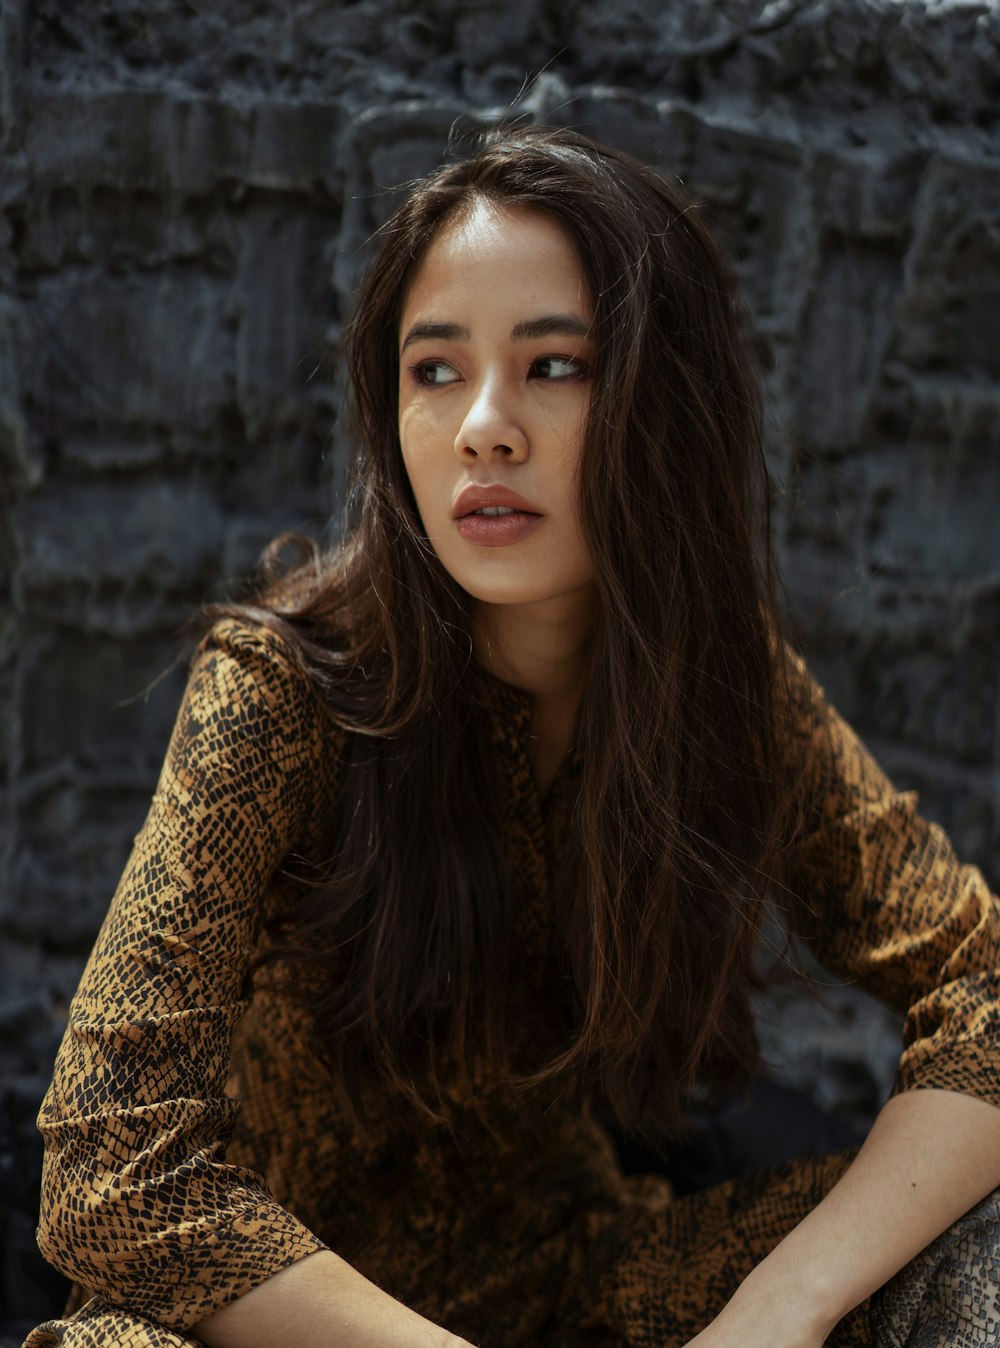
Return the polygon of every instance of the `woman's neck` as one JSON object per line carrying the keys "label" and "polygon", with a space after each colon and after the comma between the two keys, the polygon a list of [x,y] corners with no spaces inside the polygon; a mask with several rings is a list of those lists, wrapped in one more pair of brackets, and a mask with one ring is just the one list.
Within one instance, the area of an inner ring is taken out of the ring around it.
{"label": "woman's neck", "polygon": [[474,626],[474,644],[477,662],[498,678],[527,692],[532,702],[530,758],[539,790],[546,791],[574,740],[577,715],[584,682],[594,624],[594,595],[588,590],[530,605],[481,605],[477,610]]}

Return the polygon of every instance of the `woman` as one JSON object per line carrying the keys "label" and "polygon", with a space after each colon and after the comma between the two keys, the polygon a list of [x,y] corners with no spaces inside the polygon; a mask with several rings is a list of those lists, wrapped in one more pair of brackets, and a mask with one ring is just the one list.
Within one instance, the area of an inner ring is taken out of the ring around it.
{"label": "woman", "polygon": [[[985,1255],[996,1235],[988,1195],[1000,1182],[997,1040],[1000,911],[981,880],[890,786],[781,641],[756,525],[765,499],[758,408],[730,278],[697,215],[666,182],[630,158],[568,133],[521,130],[490,135],[476,156],[420,182],[388,224],[350,326],[349,355],[361,465],[357,525],[342,548],[278,576],[256,602],[223,614],[200,647],[154,803],[80,986],[41,1121],[47,1144],[41,1248],[92,1297],[72,1319],[40,1327],[27,1343],[179,1345],[641,1344],[797,1348],[824,1343],[991,1342]],[[680,1129],[684,1092],[748,1075],[757,1063],[747,1002],[764,893],[769,891],[830,964],[910,1013],[896,1090],[859,1155],[794,1163],[673,1202],[665,1180],[621,1177],[606,1124],[668,1138]],[[952,1275],[914,1256],[973,1208],[944,1240]],[[946,1328],[934,1338],[928,1308],[945,1296]]]}

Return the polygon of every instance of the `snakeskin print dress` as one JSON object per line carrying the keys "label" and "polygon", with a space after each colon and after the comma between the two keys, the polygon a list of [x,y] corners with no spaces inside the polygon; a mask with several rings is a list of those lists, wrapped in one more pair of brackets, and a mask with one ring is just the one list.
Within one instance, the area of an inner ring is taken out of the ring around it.
{"label": "snakeskin print dress", "polygon": [[[47,1144],[39,1241],[46,1256],[82,1288],[81,1308],[32,1332],[26,1348],[191,1348],[190,1326],[298,1259],[327,1246],[414,1309],[476,1343],[493,1346],[679,1348],[712,1318],[749,1270],[818,1202],[850,1162],[845,1155],[797,1161],[680,1199],[657,1177],[623,1177],[607,1134],[591,1113],[554,1098],[528,1105],[497,1093],[488,1133],[467,1100],[456,1099],[453,1127],[435,1128],[391,1103],[362,1127],[347,1120],[307,1048],[304,1018],[273,989],[246,996],[245,975],[269,918],[286,911],[297,893],[285,863],[292,856],[321,862],[344,744],[278,637],[227,620],[200,646],[152,806],[81,981],[39,1121]],[[828,969],[867,988],[907,1015],[896,1090],[936,1086],[1000,1102],[1000,908],[975,869],[959,865],[940,830],[917,816],[913,796],[897,793],[801,668],[794,717],[797,774],[815,821],[796,849],[793,884],[810,899],[811,938]],[[994,1195],[838,1326],[830,1344],[932,1347],[1000,1342],[997,1206]],[[544,1023],[551,994],[549,875],[570,828],[576,768],[571,756],[542,800],[533,782],[526,746],[529,705],[516,691],[496,682],[487,697],[507,847],[518,899],[519,999],[527,1026]],[[479,1104],[495,1090],[485,1074]]]}

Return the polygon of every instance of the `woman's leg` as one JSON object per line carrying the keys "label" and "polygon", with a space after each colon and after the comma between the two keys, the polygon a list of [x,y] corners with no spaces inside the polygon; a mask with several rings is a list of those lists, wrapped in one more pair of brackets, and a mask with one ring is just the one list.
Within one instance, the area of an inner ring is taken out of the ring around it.
{"label": "woman's leg", "polygon": [[[818,1203],[851,1161],[851,1153],[783,1164],[670,1202],[654,1211],[628,1211],[592,1216],[590,1237],[581,1241],[560,1310],[562,1323],[593,1333],[630,1348],[680,1348],[719,1311],[751,1268]],[[930,1245],[881,1290],[843,1319],[827,1341],[831,1348],[996,1348],[1000,1345],[1000,1194],[997,1190]]]}
{"label": "woman's leg", "polygon": [[[610,1214],[592,1214],[585,1237],[580,1241],[559,1310],[559,1324],[577,1331],[580,1343],[605,1342],[629,1348],[681,1348],[719,1312],[748,1273],[822,1199],[851,1162],[851,1153],[788,1162],[645,1210],[639,1205]],[[830,1348],[869,1348],[873,1341],[865,1302],[842,1321],[828,1341]]]}
{"label": "woman's leg", "polygon": [[872,1298],[871,1320],[878,1348],[981,1348],[1000,1344],[1000,1190],[996,1190],[938,1238]]}

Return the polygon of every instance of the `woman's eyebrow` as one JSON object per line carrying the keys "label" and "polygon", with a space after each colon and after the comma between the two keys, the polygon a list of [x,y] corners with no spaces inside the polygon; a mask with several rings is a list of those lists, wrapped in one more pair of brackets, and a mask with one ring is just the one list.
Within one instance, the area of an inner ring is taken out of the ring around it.
{"label": "woman's eyebrow", "polygon": [[[591,334],[590,326],[574,314],[555,314],[522,321],[515,325],[511,332],[512,340],[536,340],[555,335],[589,338]],[[408,332],[401,345],[401,353],[410,345],[420,340],[471,341],[471,332],[467,326],[456,323],[429,320],[415,323]]]}
{"label": "woman's eyebrow", "polygon": [[401,351],[405,350],[409,345],[424,339],[446,341],[469,341],[471,337],[470,329],[457,323],[445,322],[426,321],[414,324],[408,332],[401,346]]}
{"label": "woman's eyebrow", "polygon": [[588,339],[591,335],[591,327],[576,315],[570,314],[555,314],[524,321],[516,324],[511,333],[512,340],[534,340],[553,335],[575,336]]}

